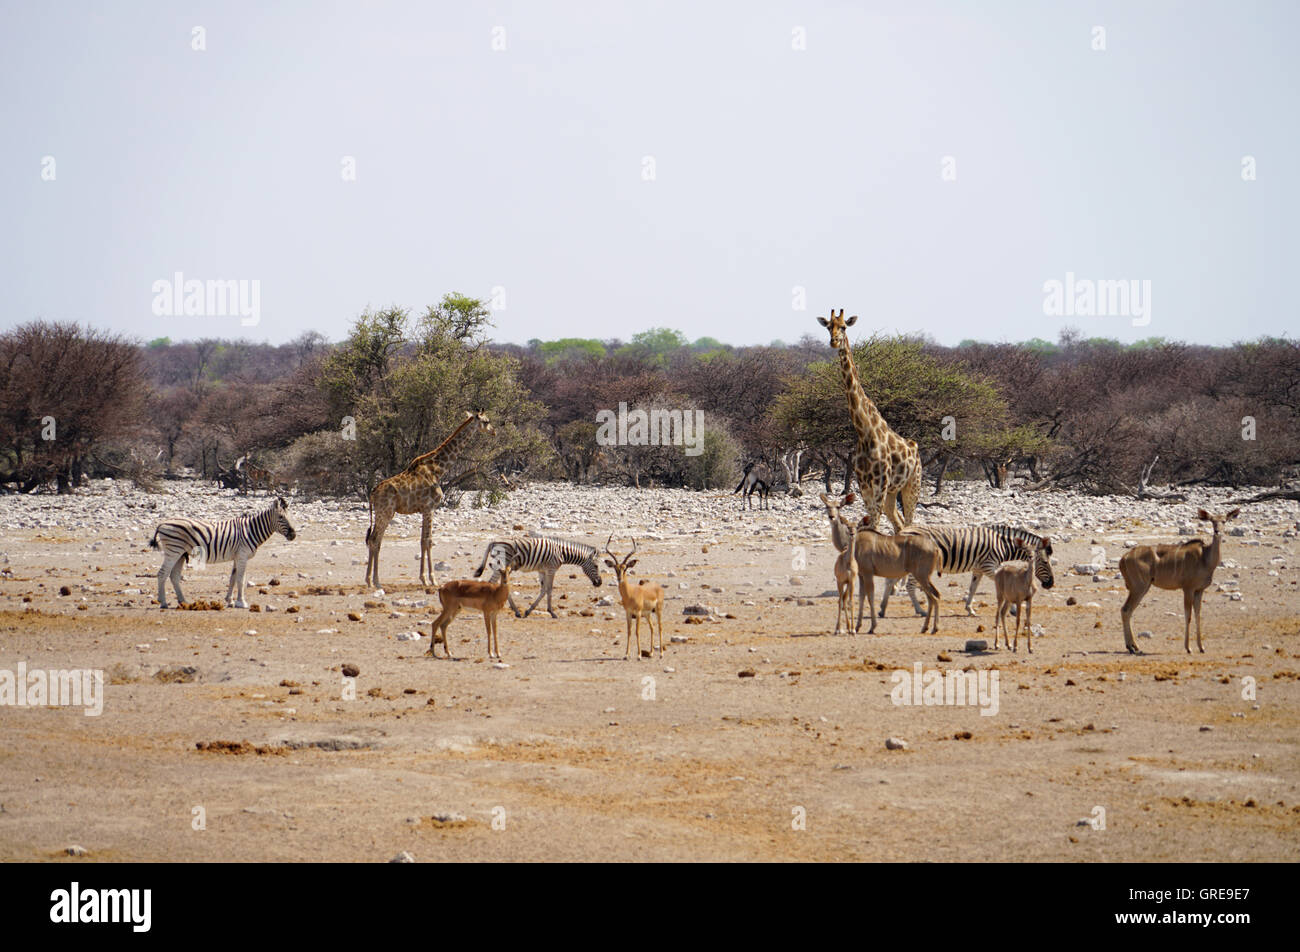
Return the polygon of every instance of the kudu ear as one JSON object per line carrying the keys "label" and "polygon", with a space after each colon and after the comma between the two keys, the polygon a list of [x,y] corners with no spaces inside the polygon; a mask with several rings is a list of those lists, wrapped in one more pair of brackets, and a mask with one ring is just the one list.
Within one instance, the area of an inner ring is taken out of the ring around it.
{"label": "kudu ear", "polygon": [[1233,519],[1238,516],[1240,512],[1240,508],[1235,508],[1223,516],[1225,521]]}
{"label": "kudu ear", "polygon": [[844,498],[842,505],[851,505],[855,501],[856,497],[854,493],[850,492]]}
{"label": "kudu ear", "polygon": [[629,570],[637,563],[638,559],[631,559],[625,564],[624,569]]}
{"label": "kudu ear", "polygon": [[612,560],[606,557],[605,561],[606,565],[612,569],[616,569],[617,567],[616,563]]}
{"label": "kudu ear", "polygon": [[1197,514],[1197,518],[1200,520],[1206,521],[1210,520],[1210,516],[1206,510],[1202,508],[1198,510]]}

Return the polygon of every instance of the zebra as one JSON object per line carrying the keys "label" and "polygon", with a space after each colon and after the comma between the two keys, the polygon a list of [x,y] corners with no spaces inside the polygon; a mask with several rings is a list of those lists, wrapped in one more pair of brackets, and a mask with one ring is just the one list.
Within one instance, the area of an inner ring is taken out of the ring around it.
{"label": "zebra", "polygon": [[292,542],[297,533],[287,518],[287,502],[279,497],[272,506],[263,511],[214,522],[182,518],[163,522],[158,525],[148,546],[164,551],[164,561],[158,573],[158,600],[161,608],[166,610],[165,581],[170,576],[179,604],[186,603],[180,585],[183,564],[193,557],[199,563],[234,561],[226,598],[226,606],[231,606],[231,595],[237,590],[238,596],[232,607],[245,608],[244,589],[246,563],[257,550],[277,530]]}
{"label": "zebra", "polygon": [[[1045,590],[1054,586],[1054,575],[1050,560],[1053,551],[1050,539],[1016,527],[1001,525],[982,527],[927,526],[911,525],[903,531],[927,534],[938,544],[941,556],[941,571],[946,574],[972,573],[972,581],[965,602],[967,615],[976,615],[971,605],[980,581],[984,575],[992,576],[1002,562],[1025,558],[1032,560],[1035,576]],[[915,592],[915,582],[909,576],[907,590],[917,614],[922,614]],[[882,618],[893,588],[892,582],[883,593],[880,612]]]}
{"label": "zebra", "polygon": [[489,542],[481,564],[473,576],[478,579],[491,564],[493,571],[490,581],[498,582],[501,570],[507,568],[511,573],[535,571],[539,573],[541,588],[536,599],[522,614],[514,602],[512,594],[508,595],[509,604],[516,617],[527,617],[545,595],[547,599],[547,611],[554,619],[559,617],[552,607],[553,584],[556,572],[564,564],[578,565],[582,569],[594,586],[601,587],[602,581],[597,548],[583,543],[531,533],[527,536]]}

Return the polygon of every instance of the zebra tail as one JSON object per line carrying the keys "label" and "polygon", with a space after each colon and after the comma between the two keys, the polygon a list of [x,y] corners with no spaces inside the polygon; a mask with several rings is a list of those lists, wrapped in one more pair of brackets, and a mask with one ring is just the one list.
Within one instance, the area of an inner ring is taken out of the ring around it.
{"label": "zebra tail", "polygon": [[490,542],[485,551],[483,559],[479,567],[474,573],[473,577],[477,578],[481,577],[486,567],[495,543]]}
{"label": "zebra tail", "polygon": [[157,549],[159,548],[157,540],[158,531],[156,528],[155,532],[148,545],[150,548]]}

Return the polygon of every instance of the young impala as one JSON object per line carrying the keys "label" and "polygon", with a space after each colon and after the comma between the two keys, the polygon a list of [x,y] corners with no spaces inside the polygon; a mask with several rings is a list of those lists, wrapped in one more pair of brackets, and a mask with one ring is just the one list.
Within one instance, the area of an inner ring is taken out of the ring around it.
{"label": "young impala", "polygon": [[451,658],[447,633],[450,624],[463,608],[477,609],[483,613],[488,645],[488,658],[501,659],[497,628],[497,617],[507,602],[509,591],[509,567],[502,569],[500,580],[496,583],[472,580],[455,580],[444,583],[439,589],[439,598],[442,605],[442,613],[432,622],[431,641],[428,654],[437,657],[435,650],[437,642],[443,643],[447,657]]}

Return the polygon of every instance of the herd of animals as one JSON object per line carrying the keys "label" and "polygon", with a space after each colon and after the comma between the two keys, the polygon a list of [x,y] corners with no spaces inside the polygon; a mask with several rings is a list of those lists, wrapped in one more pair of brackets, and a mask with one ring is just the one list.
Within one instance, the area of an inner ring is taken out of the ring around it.
{"label": "herd of animals", "polygon": [[[1016,652],[1023,618],[1029,652],[1033,652],[1030,625],[1035,582],[1048,589],[1054,585],[1051,539],[1013,526],[913,526],[922,475],[918,444],[894,432],[862,387],[846,334],[857,318],[845,319],[843,309],[818,321],[830,331],[830,342],[837,352],[850,415],[857,438],[853,467],[867,514],[856,524],[841,511],[856,499],[851,491],[839,500],[821,494],[838,557],[833,568],[838,596],[835,633],[861,631],[865,600],[873,634],[896,581],[904,579],[915,611],[922,614],[916,595],[918,586],[928,599],[921,631],[937,632],[940,596],[932,577],[970,572],[973,578],[965,602],[967,615],[982,576],[993,577],[997,600],[992,648],[997,649],[999,626],[1004,645]],[[545,594],[548,613],[556,617],[551,600],[556,573],[563,564],[579,566],[596,587],[602,584],[598,549],[584,543],[533,534],[489,543],[474,579],[447,581],[438,590],[442,611],[432,623],[431,656],[440,642],[449,658],[448,626],[462,609],[483,613],[489,658],[501,659],[496,618],[507,604],[517,617],[527,617]],[[165,583],[170,576],[178,602],[185,603],[181,588],[182,567],[192,558],[209,563],[233,561],[225,604],[243,609],[246,562],[275,531],[292,541],[296,535],[281,497],[266,510],[221,521],[174,519],[159,524],[149,544],[164,553],[158,576],[158,603],[167,609]],[[421,514],[420,582],[433,585],[432,511],[442,504],[444,465],[473,434],[494,432],[485,414],[467,412],[459,427],[434,450],[416,457],[401,472],[379,483],[371,493],[365,584],[379,588],[379,556],[385,531],[395,514]],[[1189,654],[1191,618],[1195,614],[1198,651],[1202,652],[1201,601],[1219,563],[1223,523],[1238,516],[1238,509],[1219,516],[1201,509],[1197,518],[1212,523],[1212,540],[1130,548],[1118,563],[1129,594],[1121,609],[1125,648],[1138,655],[1131,628],[1132,614],[1151,586],[1184,592],[1185,648]],[[620,559],[610,548],[612,533],[605,545],[605,565],[614,571],[627,624],[626,661],[634,635],[640,659],[640,622],[646,619],[653,655],[657,620],[659,656],[663,653],[664,586],[641,580],[634,584],[627,575],[637,562],[635,538],[630,553]],[[511,574],[538,572],[542,584],[536,599],[521,613],[508,589]],[[750,465],[736,490],[751,507],[754,492],[766,507],[771,486]],[[878,614],[875,605],[874,579],[887,580]],[[882,511],[894,527],[891,535],[875,529]],[[855,585],[859,593],[856,625],[851,614]],[[1009,636],[1007,612],[1016,618],[1014,642]]]}

